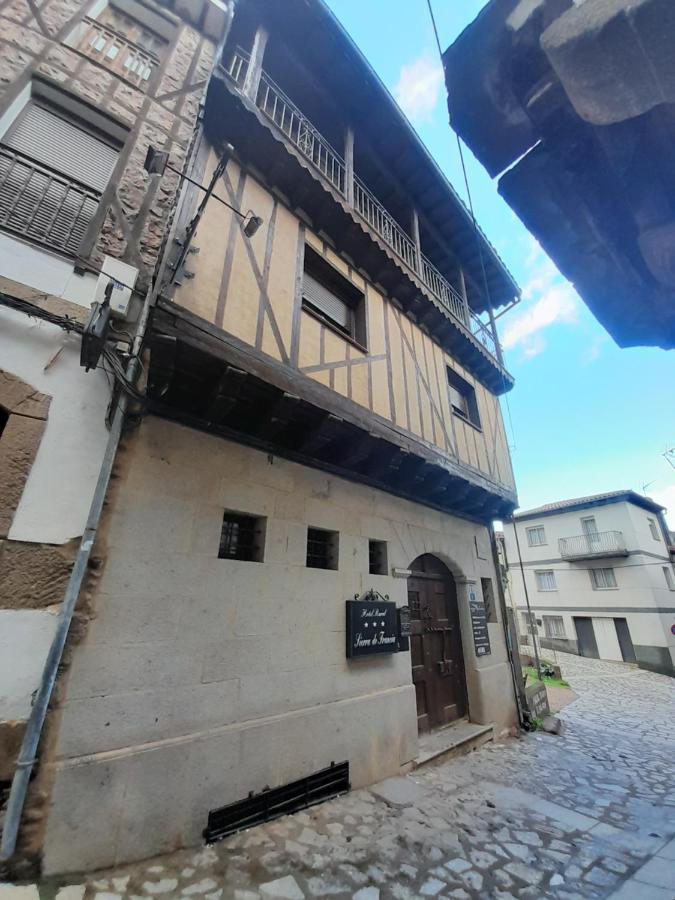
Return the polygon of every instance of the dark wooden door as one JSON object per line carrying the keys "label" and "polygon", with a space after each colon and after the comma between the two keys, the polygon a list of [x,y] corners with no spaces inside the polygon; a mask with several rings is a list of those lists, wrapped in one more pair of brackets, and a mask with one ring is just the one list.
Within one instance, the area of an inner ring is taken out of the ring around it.
{"label": "dark wooden door", "polygon": [[615,618],[614,621],[617,637],[621,651],[623,660],[627,662],[636,662],[636,655],[626,618]]}
{"label": "dark wooden door", "polygon": [[415,560],[411,566],[412,574],[408,580],[408,600],[411,617],[411,634],[410,638],[412,677],[416,692],[418,727],[420,733],[447,724],[466,714],[467,708],[465,681],[455,582],[450,572],[440,560],[430,555],[424,555]]}
{"label": "dark wooden door", "polygon": [[588,617],[574,617],[573,619],[577,635],[579,655],[591,658],[599,658],[599,653],[593,627],[592,619]]}

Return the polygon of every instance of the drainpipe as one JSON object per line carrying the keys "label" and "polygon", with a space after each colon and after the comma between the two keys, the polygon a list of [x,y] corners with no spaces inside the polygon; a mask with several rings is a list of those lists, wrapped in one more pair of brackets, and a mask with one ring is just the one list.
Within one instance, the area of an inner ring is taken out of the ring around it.
{"label": "drainpipe", "polygon": [[526,603],[528,614],[528,625],[532,630],[532,638],[536,667],[539,680],[542,681],[542,677],[540,659],[537,644],[537,636],[534,629],[536,628],[536,621],[533,616],[529,599],[529,594],[526,582],[515,518],[510,521],[513,527],[517,550]]}
{"label": "drainpipe", "polygon": [[525,714],[526,702],[522,680],[522,671],[520,665],[515,662],[515,653],[519,651],[513,647],[513,636],[509,627],[508,613],[502,580],[496,536],[493,523],[489,523],[489,529],[494,566],[505,641],[513,683],[520,725],[525,725],[526,718]]}
{"label": "drainpipe", "polygon": [[[57,620],[56,631],[43,670],[41,680],[25,731],[10,791],[0,846],[0,865],[4,866],[14,854],[23,809],[32,771],[37,759],[37,751],[49,705],[79,594],[89,562],[97,531],[109,482],[116,456],[128,403],[127,395],[122,390],[113,418],[103,459],[96,484],[87,520]],[[127,380],[133,381],[139,372],[138,357],[147,326],[153,293],[150,289],[145,298],[132,348],[132,357],[126,369]]]}
{"label": "drainpipe", "polygon": [[[58,617],[56,631],[43,670],[40,683],[23,738],[6,808],[0,847],[0,871],[5,868],[15,852],[21,819],[32,771],[37,760],[37,751],[76,605],[93,548],[113,467],[115,462],[128,405],[128,395],[122,390],[112,420],[107,443],[85,526]],[[163,287],[163,276],[168,263],[169,250],[172,245],[178,217],[176,213],[183,199],[179,197],[176,204],[168,238],[164,245],[156,279],[145,297],[131,351],[131,357],[126,370],[126,379],[133,383],[139,374],[139,357],[147,329],[151,311]],[[214,67],[219,66],[233,18],[234,3],[228,2],[223,37],[218,43],[214,58]],[[193,139],[186,164],[194,151],[195,143]],[[201,99],[204,104],[208,81]],[[197,122],[195,136],[199,126]]]}

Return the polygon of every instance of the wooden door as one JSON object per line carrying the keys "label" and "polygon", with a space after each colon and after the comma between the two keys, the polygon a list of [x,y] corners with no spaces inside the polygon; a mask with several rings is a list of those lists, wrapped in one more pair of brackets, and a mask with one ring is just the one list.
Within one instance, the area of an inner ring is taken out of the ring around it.
{"label": "wooden door", "polygon": [[416,691],[418,730],[422,732],[445,725],[466,714],[467,708],[465,681],[455,582],[449,570],[437,559],[429,554],[415,560],[411,566],[412,574],[408,580],[408,601],[411,617],[411,635],[410,639],[412,676]]}
{"label": "wooden door", "polygon": [[578,643],[578,652],[580,656],[592,658],[599,658],[599,653],[593,626],[592,619],[588,617],[573,617]]}

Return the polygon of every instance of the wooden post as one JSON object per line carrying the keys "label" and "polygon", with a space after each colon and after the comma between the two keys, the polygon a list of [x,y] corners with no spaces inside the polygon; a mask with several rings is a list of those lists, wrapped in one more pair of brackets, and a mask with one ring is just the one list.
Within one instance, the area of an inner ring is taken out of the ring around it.
{"label": "wooden post", "polygon": [[412,236],[415,247],[416,265],[416,270],[419,276],[422,277],[422,271],[421,244],[419,226],[419,218],[416,208],[412,208],[411,227]]}
{"label": "wooden post", "polygon": [[354,132],[349,126],[345,133],[345,146],[344,150],[345,168],[345,196],[349,206],[353,208],[354,204],[354,160],[353,156],[354,150]]}
{"label": "wooden post", "polygon": [[490,301],[488,298],[488,311],[491,329],[495,345],[496,352],[499,363],[504,369],[504,361],[494,316],[492,306]]}
{"label": "wooden post", "polygon": [[250,55],[249,63],[243,87],[243,93],[255,104],[257,99],[257,95],[262,71],[263,61],[265,50],[269,35],[266,29],[262,25],[257,28]]}
{"label": "wooden post", "polygon": [[459,272],[460,292],[464,305],[466,325],[470,327],[470,312],[464,272],[462,267],[460,265]]}

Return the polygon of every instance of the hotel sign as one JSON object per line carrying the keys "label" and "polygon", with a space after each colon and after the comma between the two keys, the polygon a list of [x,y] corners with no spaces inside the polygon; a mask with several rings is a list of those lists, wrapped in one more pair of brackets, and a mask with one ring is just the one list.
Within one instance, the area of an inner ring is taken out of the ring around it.
{"label": "hotel sign", "polygon": [[347,640],[346,653],[348,658],[396,652],[398,639],[398,622],[396,604],[376,592],[371,590],[360,598],[357,594],[354,599],[346,602],[346,636]]}

